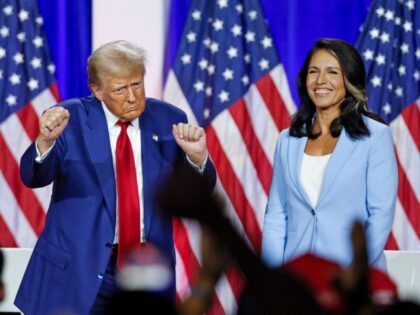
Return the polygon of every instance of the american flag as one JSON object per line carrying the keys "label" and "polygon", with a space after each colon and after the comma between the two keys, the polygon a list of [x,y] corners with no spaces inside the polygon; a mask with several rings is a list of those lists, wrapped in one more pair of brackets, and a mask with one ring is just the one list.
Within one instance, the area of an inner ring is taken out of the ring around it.
{"label": "american flag", "polygon": [[370,108],[382,116],[390,126],[392,132],[398,163],[399,184],[397,205],[392,230],[392,234],[387,244],[387,249],[420,250],[420,94],[420,3],[412,0],[374,0],[371,5],[369,13],[356,45],[364,60],[368,78],[368,100]]}
{"label": "american flag", "polygon": [[20,180],[19,171],[19,162],[22,154],[38,134],[38,123],[39,117],[45,109],[58,101],[58,94],[53,75],[55,70],[50,57],[42,26],[43,21],[38,12],[36,0],[0,0],[0,247],[33,247],[43,227],[51,189],[50,187],[33,190],[26,188]]}
{"label": "american flag", "polygon": [[[274,151],[279,132],[288,126],[291,115],[295,110],[284,70],[277,55],[267,24],[258,1],[252,0],[221,0],[215,1],[193,0],[173,66],[168,75],[164,92],[164,99],[182,108],[188,114],[190,122],[198,124],[205,128],[209,153],[218,171],[217,189],[226,197],[228,214],[246,239],[256,252],[260,252],[263,218],[271,181]],[[200,246],[199,229],[189,221],[176,221],[174,230],[177,261],[177,286],[178,298],[182,300],[188,294],[193,283],[197,269],[200,263]],[[216,296],[209,314],[233,314],[236,307],[241,288],[241,282],[236,271],[232,269],[224,274],[216,290]]]}

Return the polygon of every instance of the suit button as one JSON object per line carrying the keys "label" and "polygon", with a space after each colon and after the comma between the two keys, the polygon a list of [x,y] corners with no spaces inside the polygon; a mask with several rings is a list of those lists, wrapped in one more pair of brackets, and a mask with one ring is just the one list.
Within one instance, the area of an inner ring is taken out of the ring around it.
{"label": "suit button", "polygon": [[315,215],[315,210],[313,209],[311,209],[311,213],[314,217]]}
{"label": "suit button", "polygon": [[104,275],[102,274],[104,273],[98,273],[98,275],[97,275],[99,279],[102,279]]}
{"label": "suit button", "polygon": [[110,248],[114,245],[112,243],[108,242],[105,244],[106,247]]}

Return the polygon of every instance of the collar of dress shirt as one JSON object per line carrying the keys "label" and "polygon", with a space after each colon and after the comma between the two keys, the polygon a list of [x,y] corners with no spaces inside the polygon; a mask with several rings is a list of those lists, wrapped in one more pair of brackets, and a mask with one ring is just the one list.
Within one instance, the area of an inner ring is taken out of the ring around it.
{"label": "collar of dress shirt", "polygon": [[[108,130],[116,126],[117,121],[118,123],[119,117],[115,116],[107,107],[103,101],[101,101],[102,106],[104,111],[107,124]],[[138,129],[139,125],[139,119],[133,119],[135,120],[131,121],[131,125],[137,129]]]}

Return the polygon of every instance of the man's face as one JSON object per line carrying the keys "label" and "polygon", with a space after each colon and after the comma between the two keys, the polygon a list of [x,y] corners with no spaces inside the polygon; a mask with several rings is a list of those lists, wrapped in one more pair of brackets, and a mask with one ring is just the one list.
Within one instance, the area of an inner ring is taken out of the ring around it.
{"label": "man's face", "polygon": [[94,84],[91,85],[91,89],[96,98],[104,102],[108,109],[123,122],[131,121],[139,117],[143,112],[145,108],[144,74],[139,70],[127,75],[104,74],[100,76],[100,81],[101,81],[100,85]]}

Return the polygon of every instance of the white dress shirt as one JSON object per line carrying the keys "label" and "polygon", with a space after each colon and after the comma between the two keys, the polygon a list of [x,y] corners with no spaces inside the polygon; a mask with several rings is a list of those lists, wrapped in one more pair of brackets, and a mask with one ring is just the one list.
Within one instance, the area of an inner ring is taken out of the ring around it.
{"label": "white dress shirt", "polygon": [[[139,126],[139,119],[134,119],[128,127],[127,132],[129,138],[132,146],[136,171],[136,175],[140,205],[140,238],[141,242],[145,242],[144,219],[143,187],[142,165],[141,160],[141,132]],[[107,124],[112,155],[114,171],[114,175],[116,176],[116,144],[121,130],[121,126],[117,125],[119,118],[110,112],[106,105],[102,101],[102,106],[104,111]],[[116,194],[116,222],[114,244],[118,243],[119,236],[118,223],[118,194]]]}

